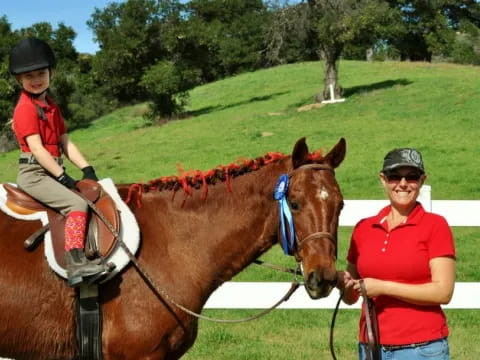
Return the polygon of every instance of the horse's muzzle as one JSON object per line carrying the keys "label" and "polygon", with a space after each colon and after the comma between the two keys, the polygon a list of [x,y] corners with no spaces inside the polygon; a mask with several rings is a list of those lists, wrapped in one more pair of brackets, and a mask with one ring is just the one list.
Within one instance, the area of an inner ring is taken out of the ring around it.
{"label": "horse's muzzle", "polygon": [[329,271],[314,270],[308,274],[304,277],[305,281],[305,288],[309,296],[313,299],[317,299],[327,297],[331,293],[332,289],[336,286],[337,282],[337,275],[336,271],[332,271],[331,276]]}

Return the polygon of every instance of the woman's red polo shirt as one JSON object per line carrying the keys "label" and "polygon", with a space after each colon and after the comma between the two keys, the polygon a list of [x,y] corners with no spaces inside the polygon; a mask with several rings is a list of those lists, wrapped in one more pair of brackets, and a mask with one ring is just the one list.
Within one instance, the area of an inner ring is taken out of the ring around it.
{"label": "woman's red polo shirt", "polygon": [[[32,98],[26,93],[22,91],[20,98],[15,108],[13,116],[13,128],[21,148],[21,152],[31,152],[25,140],[28,135],[39,134],[41,138],[43,145],[52,156],[57,157],[61,157],[60,142],[60,137],[66,133],[66,127],[58,105],[48,96],[46,98],[48,105],[37,99]],[[40,117],[37,105],[41,108],[47,120],[44,120]]]}
{"label": "woman's red polo shirt", "polygon": [[[429,262],[432,258],[447,256],[455,257],[455,250],[453,236],[449,226],[442,216],[426,212],[419,202],[404,223],[389,231],[385,217],[390,213],[390,206],[385,207],[377,215],[360,221],[354,229],[347,258],[350,263],[355,265],[361,278],[368,277],[409,284],[419,284],[431,282],[431,275]],[[386,345],[403,345],[439,339],[447,336],[449,332],[444,314],[440,305],[426,306],[415,305],[389,296],[380,296],[374,299],[378,320],[380,343]],[[365,330],[365,315],[363,310],[360,321],[360,342],[368,342]]]}

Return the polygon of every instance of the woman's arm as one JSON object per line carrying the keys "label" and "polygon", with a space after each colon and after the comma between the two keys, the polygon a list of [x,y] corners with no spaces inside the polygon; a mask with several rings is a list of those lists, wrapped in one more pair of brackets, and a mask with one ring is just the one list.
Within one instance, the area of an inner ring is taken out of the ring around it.
{"label": "woman's arm", "polygon": [[63,134],[60,138],[63,150],[67,158],[76,166],[80,169],[86,168],[89,164],[75,144],[69,139],[68,134]]}
{"label": "woman's arm", "polygon": [[[415,285],[382,280],[371,278],[367,278],[363,279],[368,297],[374,297],[382,295],[390,296],[413,304],[422,305],[427,305],[448,304],[452,298],[455,281],[455,260],[450,257],[438,257],[430,260],[429,264],[432,276],[432,281],[428,283]],[[360,287],[359,281],[355,281],[354,289],[359,291]]]}
{"label": "woman's arm", "polygon": [[33,155],[40,165],[56,178],[62,174],[64,170],[55,160],[52,156],[45,148],[43,145],[41,138],[39,134],[33,134],[26,137],[25,140]]}

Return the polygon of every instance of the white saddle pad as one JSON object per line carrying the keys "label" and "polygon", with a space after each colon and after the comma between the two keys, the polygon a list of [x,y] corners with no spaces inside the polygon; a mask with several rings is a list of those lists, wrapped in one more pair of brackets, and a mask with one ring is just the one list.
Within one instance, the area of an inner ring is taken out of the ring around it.
{"label": "white saddle pad", "polygon": [[[140,233],[137,221],[130,209],[122,200],[111,178],[106,178],[99,181],[105,191],[109,194],[116,204],[121,219],[121,223],[119,232],[120,238],[134,255],[137,251],[140,243]],[[19,214],[14,212],[6,206],[6,192],[3,186],[0,186],[0,209],[7,214],[17,219],[30,221],[39,220],[45,225],[48,224],[47,212],[43,211],[28,215]],[[117,248],[108,256],[107,261],[115,264],[115,269],[102,281],[104,282],[110,279],[123,269],[130,261],[129,257],[121,247],[117,245]],[[45,235],[44,239],[45,245],[45,254],[49,265],[60,277],[67,278],[66,270],[58,264],[54,256],[52,240],[50,230]],[[9,185],[17,186],[14,183]]]}

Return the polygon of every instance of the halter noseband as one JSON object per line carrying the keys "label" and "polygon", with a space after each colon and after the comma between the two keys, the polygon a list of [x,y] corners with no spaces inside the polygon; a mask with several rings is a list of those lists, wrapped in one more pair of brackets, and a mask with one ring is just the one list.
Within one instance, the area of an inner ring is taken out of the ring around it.
{"label": "halter noseband", "polygon": [[303,247],[311,240],[323,238],[326,238],[331,241],[335,248],[335,260],[337,257],[337,251],[336,240],[337,240],[335,236],[329,232],[316,232],[309,235],[308,235],[301,240],[298,240],[298,237],[296,237],[297,248],[297,252],[296,253],[300,252]]}

